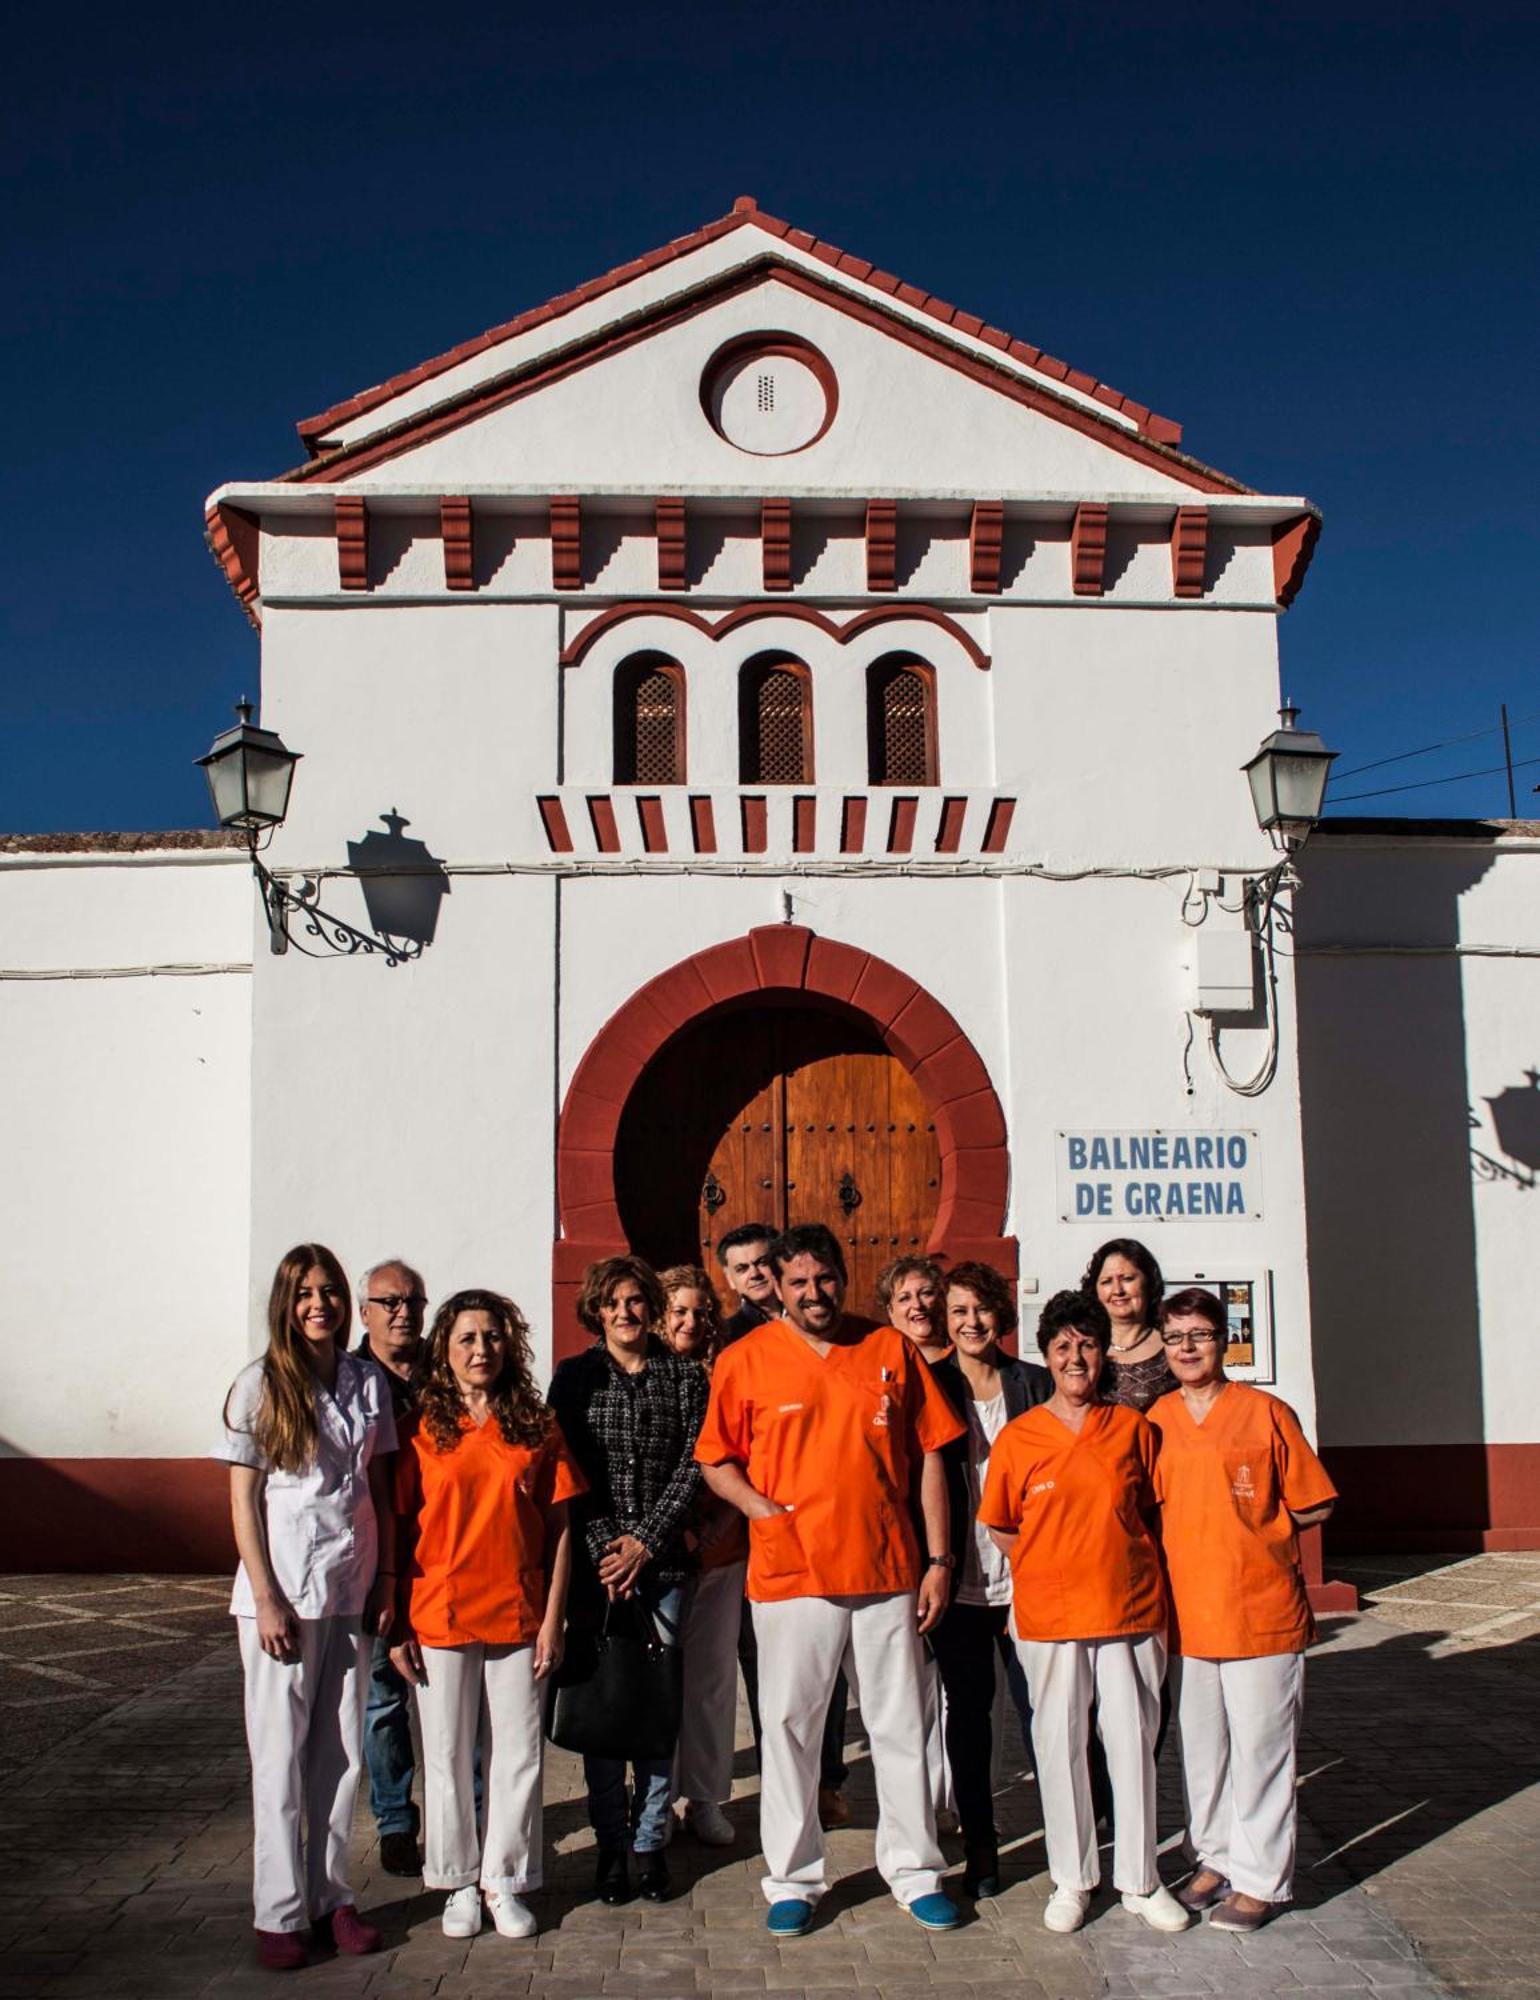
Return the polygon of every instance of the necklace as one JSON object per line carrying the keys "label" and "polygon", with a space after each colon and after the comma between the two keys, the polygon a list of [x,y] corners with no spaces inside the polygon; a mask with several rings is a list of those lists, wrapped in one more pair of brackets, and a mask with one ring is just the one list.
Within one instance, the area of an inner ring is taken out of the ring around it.
{"label": "necklace", "polygon": [[1149,1329],[1143,1329],[1138,1335],[1134,1341],[1120,1345],[1115,1342],[1109,1342],[1109,1352],[1114,1355],[1124,1355],[1132,1352],[1141,1345],[1149,1336]]}

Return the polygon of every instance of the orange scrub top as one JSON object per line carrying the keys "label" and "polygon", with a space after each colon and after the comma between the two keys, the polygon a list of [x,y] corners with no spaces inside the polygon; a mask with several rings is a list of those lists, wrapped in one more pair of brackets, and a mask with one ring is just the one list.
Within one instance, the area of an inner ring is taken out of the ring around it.
{"label": "orange scrub top", "polygon": [[410,1629],[421,1645],[444,1649],[476,1642],[497,1645],[528,1644],[537,1636],[546,1606],[545,1540],[547,1511],[588,1488],[554,1420],[542,1442],[533,1447],[506,1441],[493,1416],[478,1427],[467,1415],[456,1448],[440,1452],[419,1418],[403,1430],[396,1471],[396,1505],[415,1541],[407,1582]]}
{"label": "orange scrub top", "polygon": [[1173,1601],[1173,1650],[1199,1658],[1236,1659],[1304,1651],[1316,1637],[1299,1563],[1297,1536],[1289,1513],[1308,1511],[1338,1496],[1290,1406],[1264,1391],[1239,1383],[1225,1383],[1201,1424],[1195,1421],[1179,1390],[1162,1396],[1147,1413],[1163,1439],[1156,1474],[1162,1537]]}
{"label": "orange scrub top", "polygon": [[747,1595],[755,1602],[779,1602],[802,1597],[891,1594],[917,1588],[921,1556],[910,1516],[910,1482],[922,1457],[963,1434],[964,1427],[909,1342],[893,1328],[881,1327],[820,1357],[792,1326],[777,1319],[763,1324],[725,1349],[714,1365],[710,1401],[694,1454],[704,1466],[736,1461],[758,1491],[791,1511],[751,1523]]}
{"label": "orange scrub top", "polygon": [[1154,1508],[1152,1478],[1158,1447],[1157,1435],[1139,1413],[1123,1406],[1093,1405],[1077,1434],[1045,1405],[1033,1408],[1006,1425],[994,1444],[977,1518],[982,1525],[1017,1535],[1011,1556],[1014,1632],[1024,1641],[1060,1641],[1142,1636],[1165,1629],[1167,1605],[1158,1549],[1150,1523]]}

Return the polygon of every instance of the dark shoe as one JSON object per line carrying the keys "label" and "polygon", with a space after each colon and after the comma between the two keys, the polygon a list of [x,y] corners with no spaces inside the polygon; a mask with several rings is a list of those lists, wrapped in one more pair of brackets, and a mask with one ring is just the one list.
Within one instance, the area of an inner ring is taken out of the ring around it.
{"label": "dark shoe", "polygon": [[1249,1933],[1257,1931],[1288,1907],[1285,1902],[1265,1903],[1233,1892],[1213,1910],[1209,1920],[1212,1927],[1220,1930],[1241,1933]]}
{"label": "dark shoe", "polygon": [[637,1891],[643,1899],[652,1902],[661,1902],[667,1899],[670,1888],[670,1880],[665,1851],[657,1850],[638,1855]]}
{"label": "dark shoe", "polygon": [[850,1823],[851,1815],[849,1806],[841,1789],[833,1786],[820,1786],[818,1796],[818,1814],[821,1827],[826,1831],[843,1828]]}
{"label": "dark shoe", "polygon": [[976,1899],[998,1896],[1001,1888],[997,1845],[992,1842],[986,1844],[968,1845],[965,1850],[965,1864],[962,1882],[964,1893]]}
{"label": "dark shoe", "polygon": [[416,1878],[421,1876],[421,1859],[415,1835],[402,1831],[382,1834],[379,1841],[380,1864],[384,1872],[397,1877]]}
{"label": "dark shoe", "polygon": [[620,1905],[629,1901],[632,1893],[625,1848],[601,1848],[598,1855],[596,1874],[596,1890],[600,1901],[608,1905]]}
{"label": "dark shoe", "polygon": [[258,1929],[255,1934],[257,1960],[264,1968],[277,1971],[297,1970],[309,1964],[309,1953],[301,1937],[293,1932],[271,1932]]}
{"label": "dark shoe", "polygon": [[1185,1909],[1195,1914],[1200,1913],[1231,1894],[1231,1885],[1217,1870],[1201,1865],[1184,1886],[1175,1892],[1177,1899]]}
{"label": "dark shoe", "polygon": [[319,1936],[328,1936],[339,1953],[359,1956],[372,1954],[381,1948],[382,1936],[377,1928],[361,1919],[354,1905],[345,1905],[332,1912],[329,1917],[318,1919],[314,1928]]}

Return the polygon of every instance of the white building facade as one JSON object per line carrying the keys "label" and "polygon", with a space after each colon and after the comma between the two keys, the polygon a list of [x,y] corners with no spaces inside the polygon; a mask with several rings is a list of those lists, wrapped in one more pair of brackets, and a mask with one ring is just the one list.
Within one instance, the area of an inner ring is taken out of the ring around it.
{"label": "white building facade", "polygon": [[[208,505],[210,544],[261,639],[262,722],[302,754],[288,815],[262,860],[300,905],[276,954],[244,850],[220,835],[6,842],[0,852],[8,1044],[4,1432],[0,1463],[13,1565],[222,1560],[227,1532],[217,1470],[201,1461],[226,1383],[257,1346],[271,1268],[294,1240],[327,1241],[354,1273],[388,1255],[419,1264],[434,1295],[489,1284],[521,1300],[547,1362],[579,1340],[571,1305],[585,1263],[631,1246],[661,1262],[695,1257],[734,1221],[827,1219],[847,1241],[860,1305],[880,1264],[910,1248],[989,1259],[1017,1279],[1025,1323],[1109,1235],[1143,1236],[1169,1276],[1227,1286],[1238,1357],[1316,1426],[1319,1383],[1353,1450],[1402,1444],[1405,1411],[1347,1387],[1340,1320],[1371,1305],[1338,1222],[1327,1275],[1310,1260],[1305,1203],[1335,1201],[1331,1161],[1303,1129],[1294,957],[1257,953],[1245,890],[1276,863],[1239,774],[1278,709],[1277,618],[1301,584],[1319,523],[1304,499],[1260,495],[1184,454],[1177,427],[1091,378],[742,202],[721,220],[301,426],[309,458],[280,479],[220,487]],[[1358,945],[1360,856],[1332,842],[1318,942]],[[1372,1043],[1373,999],[1324,951],[1305,976],[1326,1012],[1345,1007]],[[1488,1403],[1454,1396],[1427,1416],[1428,1443],[1484,1447]],[[57,1388],[46,1357],[61,1305],[94,1387],[87,1405]],[[1318,1121],[1343,1120],[1356,1069],[1326,1025]],[[1503,1421],[1527,1453],[1540,1430],[1527,1384],[1502,1382]],[[1511,1243],[1471,1257],[1479,1283],[1507,1282]],[[1517,878],[1533,845],[1511,834],[1490,877]]]}

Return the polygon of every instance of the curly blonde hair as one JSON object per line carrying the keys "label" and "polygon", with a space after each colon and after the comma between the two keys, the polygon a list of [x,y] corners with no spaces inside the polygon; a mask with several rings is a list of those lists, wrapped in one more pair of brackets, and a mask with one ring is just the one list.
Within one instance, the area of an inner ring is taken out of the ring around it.
{"label": "curly blonde hair", "polygon": [[489,1407],[506,1442],[533,1447],[544,1441],[554,1421],[535,1384],[528,1323],[515,1301],[494,1292],[475,1288],[455,1293],[438,1308],[425,1347],[420,1376],[419,1409],[423,1427],[440,1453],[456,1449],[464,1433],[465,1405],[449,1361],[449,1338],[460,1314],[475,1311],[489,1313],[505,1340],[504,1365],[489,1393]]}

